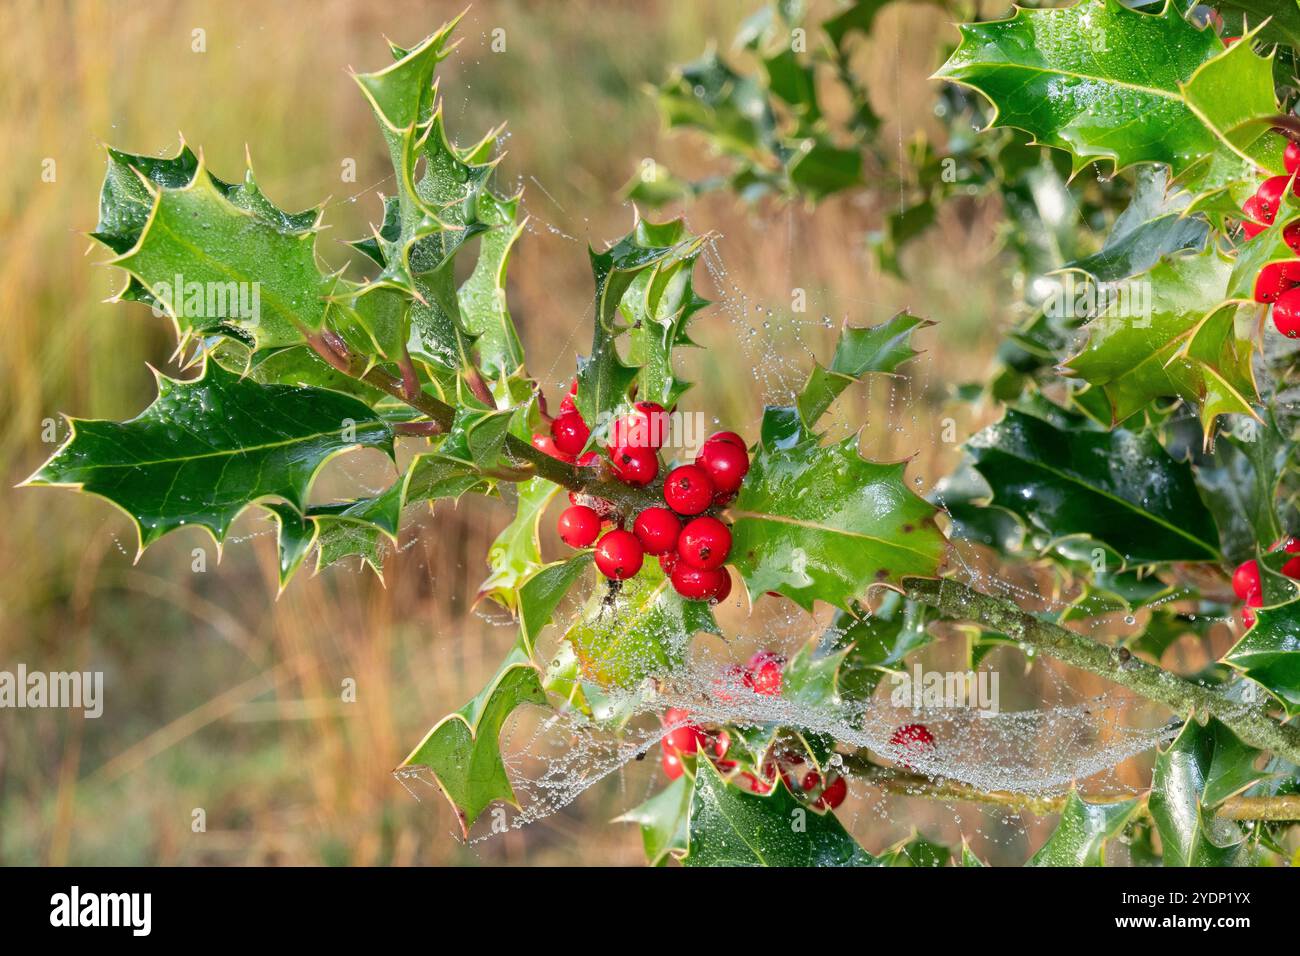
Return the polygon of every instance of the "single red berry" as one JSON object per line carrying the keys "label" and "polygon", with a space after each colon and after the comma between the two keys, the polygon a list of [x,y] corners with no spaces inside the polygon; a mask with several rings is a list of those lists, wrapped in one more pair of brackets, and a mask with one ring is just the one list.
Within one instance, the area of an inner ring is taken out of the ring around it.
{"label": "single red berry", "polygon": [[600,572],[608,578],[616,580],[625,580],[634,576],[642,566],[644,558],[644,551],[636,536],[630,532],[619,529],[614,529],[605,534],[597,544],[595,552],[595,563]]}
{"label": "single red berry", "polygon": [[590,432],[581,415],[575,411],[563,414],[552,420],[551,431],[557,448],[569,455],[578,455],[586,445]]}
{"label": "single red berry", "polygon": [[677,543],[677,550],[683,562],[701,570],[713,570],[722,566],[730,552],[732,540],[731,533],[725,524],[716,518],[705,516],[691,520],[683,527]]}
{"label": "single red berry", "polygon": [[549,456],[570,464],[575,462],[574,455],[560,451],[551,435],[533,434],[531,442],[533,447]]}
{"label": "single red berry", "polygon": [[1290,175],[1277,175],[1267,179],[1260,185],[1255,194],[1255,198],[1259,201],[1259,208],[1268,215],[1268,221],[1271,222],[1279,210],[1287,187],[1291,180]]}
{"label": "single red berry", "polygon": [[818,803],[830,809],[835,809],[843,802],[847,795],[847,783],[845,777],[837,774],[824,788],[819,799]]}
{"label": "single red berry", "polygon": [[756,694],[768,696],[780,696],[782,684],[782,667],[785,659],[766,650],[757,653],[749,660],[745,683]]}
{"label": "single red berry", "polygon": [[1275,217],[1262,209],[1261,204],[1257,197],[1251,196],[1243,205],[1243,211],[1247,217],[1243,222],[1243,230],[1247,239],[1251,239],[1267,228],[1273,221]]}
{"label": "single red berry", "polygon": [[681,521],[670,509],[663,507],[649,507],[640,512],[634,521],[633,530],[648,554],[659,556],[671,551],[676,547],[681,528]]}
{"label": "single red berry", "polygon": [[724,578],[721,586],[717,592],[711,597],[711,602],[717,604],[726,600],[730,595],[732,588],[732,579],[725,567],[719,569]]}
{"label": "single red berry", "polygon": [[1284,166],[1288,174],[1295,174],[1300,167],[1300,143],[1289,139],[1284,151]]}
{"label": "single red berry", "polygon": [[684,767],[680,755],[672,751],[667,747],[662,747],[661,763],[664,774],[671,780],[675,780],[681,777],[684,771]]}
{"label": "single red berry", "polygon": [[739,489],[750,466],[748,453],[742,448],[725,441],[705,444],[696,460],[696,465],[702,467],[710,476],[716,491],[724,494],[733,493]]}
{"label": "single red berry", "polygon": [[652,482],[658,474],[659,464],[657,454],[652,448],[630,446],[611,449],[610,458],[616,476],[628,485],[643,486]]}
{"label": "single red berry", "polygon": [[725,443],[734,445],[742,450],[747,450],[747,446],[742,438],[737,433],[729,431],[724,431],[713,434],[705,441],[704,447],[717,443]]}
{"label": "single red berry", "polygon": [[636,404],[631,412],[613,423],[610,434],[610,444],[616,446],[628,446],[658,449],[664,444],[668,429],[667,414],[662,406],[653,402],[642,402]]}
{"label": "single red berry", "polygon": [[689,722],[689,715],[685,710],[678,708],[670,708],[664,713],[663,722],[664,726],[677,725],[662,736],[662,745],[665,750],[671,749],[678,753],[695,754],[706,739],[702,730],[697,726]]}
{"label": "single red berry", "polygon": [[1254,611],[1249,607],[1243,607],[1241,610],[1241,621],[1244,628],[1248,630],[1253,627],[1256,621],[1256,617]]}
{"label": "single red berry", "polygon": [[725,572],[718,570],[705,570],[692,567],[683,560],[679,560],[674,566],[670,574],[671,583],[678,594],[689,600],[710,600],[724,587]]}
{"label": "single red berry", "polygon": [[1254,289],[1254,299],[1258,302],[1274,302],[1285,291],[1300,282],[1300,262],[1291,261],[1289,262],[1272,262],[1262,268],[1256,278]]}
{"label": "single red berry", "polygon": [[658,556],[659,563],[662,570],[665,575],[671,577],[672,573],[679,563],[679,557],[675,550],[664,553]]}
{"label": "single red berry", "polygon": [[1274,326],[1280,333],[1289,338],[1295,338],[1300,337],[1300,287],[1293,287],[1282,293],[1272,305],[1272,318]]}
{"label": "single red berry", "polygon": [[724,758],[729,749],[731,740],[729,733],[725,730],[719,730],[714,738],[713,747],[714,752],[717,758]]}
{"label": "single red berry", "polygon": [[1235,594],[1241,600],[1249,602],[1253,596],[1262,594],[1262,585],[1259,567],[1256,560],[1252,559],[1242,563],[1235,569],[1232,579],[1232,586]]}
{"label": "single red berry", "polygon": [[1283,228],[1283,239],[1291,250],[1300,255],[1300,220],[1296,220]]}
{"label": "single red berry", "polygon": [[[926,726],[920,723],[905,725],[895,730],[889,741],[890,747],[903,752],[918,753],[933,749],[935,745],[935,739]],[[906,761],[900,760],[903,766],[912,769]]]}
{"label": "single red berry", "polygon": [[668,505],[679,514],[688,515],[699,514],[708,508],[711,503],[715,490],[711,477],[701,468],[694,465],[682,465],[670,471],[664,486],[664,498]]}
{"label": "single red berry", "polygon": [[567,545],[573,548],[585,548],[594,543],[599,535],[601,527],[601,519],[598,513],[591,508],[583,505],[573,505],[563,511],[558,519],[558,530],[561,540]]}

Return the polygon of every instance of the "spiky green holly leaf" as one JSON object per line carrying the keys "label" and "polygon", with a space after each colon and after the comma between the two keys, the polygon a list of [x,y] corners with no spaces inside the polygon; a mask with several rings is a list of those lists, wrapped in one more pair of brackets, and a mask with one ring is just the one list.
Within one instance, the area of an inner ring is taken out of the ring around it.
{"label": "spiky green holly leaf", "polygon": [[616,818],[614,822],[636,823],[640,826],[647,860],[652,867],[665,864],[671,855],[685,853],[688,846],[688,821],[694,793],[694,780],[689,774],[683,774],[641,804]]}
{"label": "spiky green holly leaf", "polygon": [[181,338],[213,332],[229,332],[254,343],[260,349],[301,343],[304,329],[316,331],[324,325],[328,299],[336,289],[337,277],[322,272],[315,253],[315,229],[304,228],[301,216],[278,211],[257,192],[250,176],[245,186],[224,189],[206,172],[201,159],[190,180],[182,186],[157,185],[150,216],[135,245],[110,262],[129,272],[174,320]]}
{"label": "spiky green holly leaf", "polygon": [[963,836],[962,846],[960,856],[960,865],[965,868],[986,867],[987,865],[973,850]]}
{"label": "spiky green holly leaf", "polygon": [[537,671],[522,648],[515,647],[491,682],[474,698],[463,707],[440,720],[405,759],[399,769],[427,767],[457,813],[465,833],[485,808],[495,800],[518,806],[500,750],[500,733],[505,722],[521,704],[547,705]]}
{"label": "spiky green holly leaf", "polygon": [[1089,325],[1089,341],[1066,365],[1074,374],[1103,389],[1110,404],[1112,423],[1121,423],[1159,397],[1179,397],[1199,408],[1205,435],[1210,433],[1219,414],[1255,414],[1250,403],[1258,397],[1251,365],[1252,340],[1236,331],[1237,306],[1224,303],[1233,262],[1212,249],[1199,255],[1165,259],[1125,288],[1132,294],[1101,299],[1105,306]]}
{"label": "spiky green holly leaf", "polygon": [[1069,152],[1077,169],[1096,159],[1109,159],[1120,168],[1143,162],[1163,163],[1177,176],[1211,155],[1222,154],[1280,170],[1280,152],[1267,142],[1264,125],[1246,122],[1276,113],[1269,60],[1252,54],[1249,41],[1227,50],[1214,31],[1200,29],[1183,18],[1181,4],[1169,1],[1157,12],[1139,12],[1115,0],[1084,0],[1062,9],[1018,10],[1011,19],[961,25],[961,43],[937,76],[975,88],[988,97],[997,110],[995,125],[1017,127],[1032,133],[1037,141]]}
{"label": "spiky green holly leaf", "polygon": [[710,761],[699,761],[689,818],[689,851],[683,862],[685,866],[762,866],[766,867],[847,866],[873,866],[879,862],[860,846],[832,813],[818,814],[799,803],[782,782],[777,784],[767,796],[752,794],[725,783]]}
{"label": "spiky green holly leaf", "polygon": [[1165,864],[1175,866],[1228,866],[1238,861],[1246,835],[1238,823],[1215,816],[1213,806],[1264,776],[1249,767],[1259,752],[1246,746],[1224,725],[1212,718],[1204,725],[1193,718],[1187,720],[1177,738],[1157,755],[1148,806],[1163,843]]}
{"label": "spiky green holly leaf", "polygon": [[[619,353],[617,339],[631,327],[619,322],[621,302],[638,276],[669,260],[685,259],[693,263],[693,254],[702,240],[687,234],[682,220],[659,223],[638,220],[632,231],[601,253],[589,248],[595,287],[593,343],[588,357],[579,361],[578,386],[575,404],[594,432],[609,422],[614,411],[625,401],[638,373],[635,367],[624,362]],[[671,360],[667,372],[671,376]],[[689,264],[684,271],[689,276]]]}
{"label": "spiky green holly leaf", "polygon": [[368,407],[353,397],[321,389],[262,384],[231,374],[214,361],[206,361],[200,377],[186,381],[157,376],[158,397],[140,416],[126,422],[72,419],[69,440],[28,480],[29,484],[71,486],[111,501],[134,519],[142,549],[169,531],[189,524],[204,527],[220,542],[239,513],[260,498],[282,498],[303,512],[313,479],[328,458],[355,447],[373,447],[393,455],[392,429]]}
{"label": "spiky green holly leaf", "polygon": [[1254,556],[1260,542],[1274,542],[1284,535],[1275,504],[1291,447],[1283,435],[1273,414],[1265,409],[1260,420],[1244,417],[1233,419],[1231,431],[1221,430],[1217,436],[1211,453],[1194,462],[1193,469],[1198,485],[1219,529],[1222,550],[1228,562],[1234,565]]}
{"label": "spiky green holly leaf", "polygon": [[384,125],[389,131],[400,132],[420,123],[427,122],[433,111],[435,98],[433,79],[438,63],[450,55],[456,44],[448,42],[461,17],[457,16],[408,51],[392,46],[395,62],[379,71],[353,75]]}
{"label": "spiky green holly leaf", "polygon": [[946,541],[933,521],[937,510],[906,487],[904,479],[905,462],[884,464],[867,461],[858,454],[856,435],[826,446],[799,428],[798,421],[778,427],[772,414],[765,418],[764,437],[739,494],[729,511],[734,523],[731,562],[743,577],[752,599],[771,590],[789,597],[808,610],[816,599],[846,609],[874,584],[898,585],[905,576],[935,576],[946,552]]}
{"label": "spiky green holly leaf", "polygon": [[575,649],[584,677],[603,688],[631,688],[647,676],[667,676],[682,666],[692,637],[699,633],[720,633],[706,602],[684,600],[675,592],[656,561],[647,561],[638,574],[612,589],[604,578],[597,579],[587,603],[565,635],[565,640]]}
{"label": "spiky green holly leaf", "polygon": [[516,614],[519,610],[519,594],[521,586],[542,567],[540,539],[540,521],[545,510],[561,489],[558,485],[541,478],[533,478],[517,485],[516,515],[490,546],[487,558],[490,574],[479,587],[477,600],[491,599]]}
{"label": "spiky green holly leaf", "polygon": [[765,92],[756,78],[738,73],[720,58],[715,50],[710,50],[698,60],[678,67],[672,77],[659,89],[659,108],[669,128],[691,127],[705,133],[721,151],[755,158],[776,147],[776,120]]}
{"label": "spiky green holly leaf", "polygon": [[1300,51],[1300,5],[1287,0],[1215,0],[1213,5],[1224,17],[1223,34],[1227,36],[1241,36],[1247,32],[1247,27],[1259,27],[1256,41],[1267,43],[1282,42]]}
{"label": "spiky green holly leaf", "polygon": [[1082,799],[1076,790],[1072,789],[1060,814],[1056,828],[1046,842],[1029,861],[1029,866],[1103,866],[1106,841],[1120,834],[1142,805],[1140,798],[1122,801],[1102,803],[1090,803]]}
{"label": "spiky green holly leaf", "polygon": [[911,836],[886,850],[879,858],[880,864],[892,867],[936,868],[945,866],[952,857],[952,849],[946,846],[929,840],[914,831]]}
{"label": "spiky green holly leaf", "polygon": [[1099,282],[1113,282],[1148,271],[1165,256],[1187,250],[1198,251],[1204,247],[1210,227],[1203,217],[1188,213],[1190,198],[1187,193],[1169,188],[1168,171],[1161,167],[1146,166],[1137,171],[1133,198],[1116,220],[1101,249],[1096,253],[1069,263],[1066,267],[1086,273]]}
{"label": "spiky green holly leaf", "polygon": [[699,246],[686,231],[684,223],[680,220],[666,223],[656,242],[684,244],[684,253],[671,256],[636,275],[623,296],[621,310],[629,328],[628,363],[637,368],[635,381],[638,401],[655,402],[670,409],[690,386],[677,378],[673,363],[674,349],[694,345],[688,335],[688,323],[708,302],[696,293],[693,286],[693,271],[699,252]]}
{"label": "spiky green holly leaf", "polygon": [[1013,409],[999,422],[976,435],[967,445],[975,466],[993,490],[993,504],[1006,508],[1054,539],[1084,534],[1111,547],[1130,563],[1219,560],[1218,536],[1211,516],[1198,493],[1188,465],[1173,460],[1152,434],[1116,429],[1110,432],[1088,431],[1076,425],[1060,428],[1038,417]]}
{"label": "spiky green holly leaf", "polygon": [[848,386],[871,373],[894,373],[900,365],[921,353],[911,347],[912,334],[935,323],[902,312],[882,324],[868,327],[843,326],[829,368],[816,363],[795,403],[805,426],[811,429],[834,401]]}
{"label": "spiky green holly leaf", "polygon": [[517,589],[517,614],[519,619],[521,640],[530,654],[534,652],[537,640],[543,630],[551,621],[562,600],[583,577],[592,560],[590,553],[582,553],[570,559],[546,565],[533,572]]}
{"label": "spiky green holly leaf", "polygon": [[523,348],[509,311],[506,296],[506,270],[510,251],[526,226],[526,220],[516,222],[519,197],[502,200],[485,191],[478,196],[479,219],[489,226],[480,238],[479,254],[473,272],[458,288],[458,301],[465,330],[474,338],[481,369],[491,377],[508,376],[518,371],[524,363]]}
{"label": "spiky green holly leaf", "polygon": [[151,190],[160,187],[181,189],[191,182],[199,166],[199,159],[183,142],[174,157],[162,157],[131,154],[107,147],[108,165],[100,194],[98,222],[91,236],[119,254],[125,253],[137,243],[154,207],[154,196]]}
{"label": "spiky green holly leaf", "polygon": [[1256,610],[1256,622],[1224,656],[1223,660],[1260,685],[1277,699],[1291,716],[1300,715],[1300,601],[1293,600],[1279,606],[1262,608]]}

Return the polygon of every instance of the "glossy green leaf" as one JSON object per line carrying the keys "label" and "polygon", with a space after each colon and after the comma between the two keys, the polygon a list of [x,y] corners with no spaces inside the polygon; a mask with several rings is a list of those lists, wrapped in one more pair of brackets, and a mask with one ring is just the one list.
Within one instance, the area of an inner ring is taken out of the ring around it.
{"label": "glossy green leaf", "polygon": [[1213,805],[1262,776],[1251,771],[1248,764],[1259,754],[1240,742],[1225,726],[1212,718],[1204,726],[1194,719],[1188,719],[1178,737],[1157,755],[1148,805],[1162,841],[1165,866],[1230,866],[1239,859],[1245,836],[1239,823],[1214,816]]}
{"label": "glossy green leaf", "polygon": [[479,196],[479,218],[490,226],[481,236],[479,254],[473,271],[458,290],[458,299],[465,330],[473,337],[482,370],[490,376],[510,375],[522,367],[524,360],[523,348],[509,311],[506,298],[506,268],[511,249],[525,228],[526,221],[516,222],[519,199],[499,200],[486,192]]}
{"label": "glossy green leaf", "polygon": [[688,828],[689,814],[694,794],[694,781],[691,776],[683,774],[641,804],[618,817],[615,822],[635,823],[640,826],[647,860],[654,867],[666,862],[670,854],[682,854],[688,849]]}
{"label": "glossy green leaf", "polygon": [[1107,308],[1087,326],[1091,335],[1085,348],[1067,363],[1073,373],[1106,391],[1115,424],[1124,421],[1159,397],[1179,397],[1200,409],[1204,433],[1209,434],[1218,415],[1230,413],[1255,415],[1250,403],[1257,397],[1251,362],[1253,347],[1249,337],[1239,336],[1235,328],[1236,306],[1224,304],[1232,262],[1212,250],[1196,256],[1165,259],[1126,287],[1147,300],[1138,309],[1135,296],[1110,298]]}
{"label": "glossy green leaf", "polygon": [[[961,25],[962,43],[937,75],[976,88],[997,107],[996,125],[1019,127],[1033,134],[1037,141],[1070,152],[1076,169],[1096,159],[1111,159],[1118,168],[1144,162],[1166,163],[1177,176],[1210,155],[1222,152],[1257,161],[1261,158],[1255,142],[1266,131],[1263,125],[1245,124],[1246,120],[1274,114],[1270,62],[1250,52],[1248,42],[1228,51],[1213,31],[1199,29],[1183,18],[1180,4],[1168,1],[1158,12],[1138,12],[1115,0],[1086,0],[1060,9],[1018,10],[1011,19]],[[1266,152],[1270,164],[1281,156]]]}
{"label": "glossy green leaf", "polygon": [[542,631],[551,621],[562,600],[583,577],[592,560],[590,554],[584,553],[567,560],[546,565],[533,572],[517,590],[517,608],[522,640],[531,655]]}
{"label": "glossy green leaf", "polygon": [[518,485],[515,518],[497,537],[489,548],[487,560],[490,570],[489,577],[479,586],[478,599],[489,598],[516,614],[519,610],[519,592],[524,582],[535,574],[543,566],[540,543],[540,521],[546,508],[560,491],[560,487],[542,478],[533,478]]}
{"label": "glossy green leaf", "polygon": [[1123,801],[1103,803],[1088,803],[1075,790],[1071,790],[1065,806],[1061,811],[1056,829],[1029,862],[1030,866],[1103,866],[1106,841],[1120,834],[1142,805],[1140,798]]}
{"label": "glossy green leaf", "polygon": [[220,542],[241,510],[262,498],[282,498],[303,512],[314,476],[331,456],[355,447],[373,447],[393,455],[392,431],[369,407],[349,396],[321,389],[262,384],[238,377],[209,360],[200,377],[186,382],[158,375],[158,397],[141,415],[127,422],[71,419],[72,435],[28,482],[32,484],[70,486],[108,499],[133,518],[142,549],[166,533],[188,524],[204,527]]}
{"label": "glossy green leaf", "polygon": [[935,576],[946,551],[946,542],[934,522],[935,509],[908,489],[904,482],[905,463],[881,464],[866,461],[858,454],[856,436],[825,446],[812,438],[791,436],[791,444],[769,443],[766,433],[742,488],[730,511],[733,522],[732,563],[743,577],[752,599],[770,590],[787,596],[808,610],[817,599],[846,609],[874,583],[898,585],[904,576]]}
{"label": "glossy green leaf", "polygon": [[1290,716],[1300,715],[1300,601],[1293,600],[1280,606],[1261,608],[1256,611],[1256,622],[1224,656],[1223,661],[1238,669],[1279,700]]}
{"label": "glossy green leaf", "polygon": [[818,814],[801,805],[781,783],[768,796],[758,796],[726,784],[709,761],[700,761],[690,810],[689,831],[689,852],[683,862],[687,866],[870,866],[878,861],[862,849],[832,814]]}
{"label": "glossy green leaf", "polygon": [[439,721],[401,764],[401,768],[427,767],[456,811],[465,833],[488,804],[498,800],[518,805],[500,751],[499,736],[505,721],[522,704],[546,705],[546,699],[536,670],[522,649],[516,647],[487,687],[463,707]]}
{"label": "glossy green leaf", "polygon": [[796,400],[796,405],[806,427],[812,428],[833,402],[849,385],[871,373],[894,373],[898,367],[918,354],[911,346],[912,334],[918,330],[931,326],[932,322],[902,312],[876,327],[851,327],[846,324],[842,329],[829,368],[817,363]]}
{"label": "glossy green leaf", "polygon": [[584,677],[603,688],[631,688],[648,676],[666,676],[682,666],[691,638],[698,633],[720,633],[707,603],[682,599],[672,588],[656,561],[648,560],[637,575],[610,589],[605,578],[599,578],[584,609],[564,636],[576,652]]}
{"label": "glossy green leaf", "polygon": [[1056,427],[1045,420],[1011,409],[1001,421],[976,435],[967,445],[975,465],[993,490],[993,503],[1014,512],[1031,525],[1056,538],[1084,534],[1115,549],[1128,563],[1218,560],[1217,533],[1208,510],[1198,494],[1188,465],[1173,460],[1151,434],[1117,429],[1108,433]]}

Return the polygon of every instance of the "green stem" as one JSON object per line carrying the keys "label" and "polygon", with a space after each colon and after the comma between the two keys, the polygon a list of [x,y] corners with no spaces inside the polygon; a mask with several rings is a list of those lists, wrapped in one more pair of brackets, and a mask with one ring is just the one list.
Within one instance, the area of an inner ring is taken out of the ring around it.
{"label": "green stem", "polygon": [[[845,767],[854,775],[889,793],[935,800],[972,802],[1026,811],[1039,816],[1061,812],[1068,799],[1068,795],[1045,796],[1011,791],[985,791],[961,782],[947,780],[940,782],[916,773],[880,766],[857,753],[844,756]],[[1223,819],[1240,820],[1300,821],[1300,794],[1268,797],[1253,797],[1239,796],[1227,799],[1214,808],[1215,815]],[[1091,804],[1120,802],[1134,798],[1134,793],[1088,796],[1084,799]]]}
{"label": "green stem", "polygon": [[933,607],[952,617],[981,624],[1050,655],[1070,665],[1108,679],[1167,707],[1185,719],[1193,712],[1212,715],[1235,732],[1245,742],[1300,764],[1300,727],[1281,724],[1260,708],[1235,701],[1213,688],[1201,686],[1133,656],[1127,649],[1112,647],[1029,614],[1010,601],[984,594],[951,579],[908,578],[903,582],[910,598]]}

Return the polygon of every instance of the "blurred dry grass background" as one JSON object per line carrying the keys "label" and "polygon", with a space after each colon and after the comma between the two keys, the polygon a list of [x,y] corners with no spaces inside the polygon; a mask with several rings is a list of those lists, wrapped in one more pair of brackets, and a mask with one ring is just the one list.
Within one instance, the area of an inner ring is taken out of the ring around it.
{"label": "blurred dry grass background", "polygon": [[[652,760],[592,789],[565,812],[505,838],[462,847],[452,813],[434,793],[417,802],[388,773],[434,720],[479,690],[514,637],[469,609],[487,544],[507,518],[503,505],[475,500],[426,519],[389,563],[385,584],[346,568],[300,578],[277,603],[268,525],[246,515],[219,565],[194,573],[192,549],[209,545],[199,533],[169,536],[135,564],[129,522],[103,502],[53,490],[13,490],[52,450],[40,440],[44,420],[58,415],[129,418],[153,398],[147,362],[167,368],[170,330],[143,308],[102,304],[120,281],[88,247],[103,164],[101,141],[136,152],[173,151],[178,128],[225,179],[240,175],[246,143],[265,192],[283,208],[302,209],[332,194],[322,254],[343,261],[336,241],[366,232],[390,171],[367,107],[343,68],[373,69],[387,57],[381,35],[409,45],[461,10],[458,0],[127,3],[11,0],[0,8],[0,323],[0,510],[0,668],[104,670],[106,715],[92,722],[58,711],[0,711],[0,863],[178,864],[639,863],[637,829],[607,822],[639,797]],[[642,156],[656,156],[685,174],[710,167],[695,139],[663,136],[647,85],[715,39],[724,46],[751,3],[587,2],[552,4],[478,0],[459,31],[465,42],[441,72],[450,129],[464,143],[505,119],[510,134],[503,176],[524,186],[533,225],[511,266],[511,301],[537,377],[558,386],[587,342],[590,279],[583,245],[626,232],[633,212],[615,196]],[[705,296],[772,309],[778,321],[760,333],[764,351],[806,369],[809,349],[825,355],[835,334],[816,322],[788,322],[792,287],[807,289],[811,316],[871,323],[905,306],[938,321],[910,378],[856,391],[839,409],[842,424],[865,425],[863,450],[880,459],[919,453],[912,470],[927,488],[954,461],[936,423],[951,413],[963,438],[977,422],[947,397],[946,385],[982,377],[1012,298],[995,256],[994,208],[946,219],[907,259],[913,280],[905,284],[878,274],[863,246],[874,212],[845,199],[811,212],[794,206],[748,209],[721,195],[688,210],[693,229],[717,233],[725,280],[700,276]],[[937,64],[936,32],[952,30],[928,5],[889,7],[859,65],[893,139],[931,122],[927,76]],[[702,317],[686,376],[704,383],[693,401],[752,431],[759,405],[779,384],[752,373],[761,356],[737,343],[764,316],[716,310]],[[870,850],[906,835],[906,814],[862,813],[853,826]],[[1032,848],[1013,830],[979,849],[1007,863],[1022,860]],[[956,838],[950,813],[916,813],[937,838]],[[357,703],[339,703],[340,681],[357,679]],[[357,183],[339,182],[344,157],[357,160]],[[490,30],[506,29],[507,52],[489,51]],[[206,810],[207,833],[191,833],[193,809]],[[193,29],[206,30],[206,53],[191,52]],[[44,159],[56,161],[56,182],[41,181]]]}

